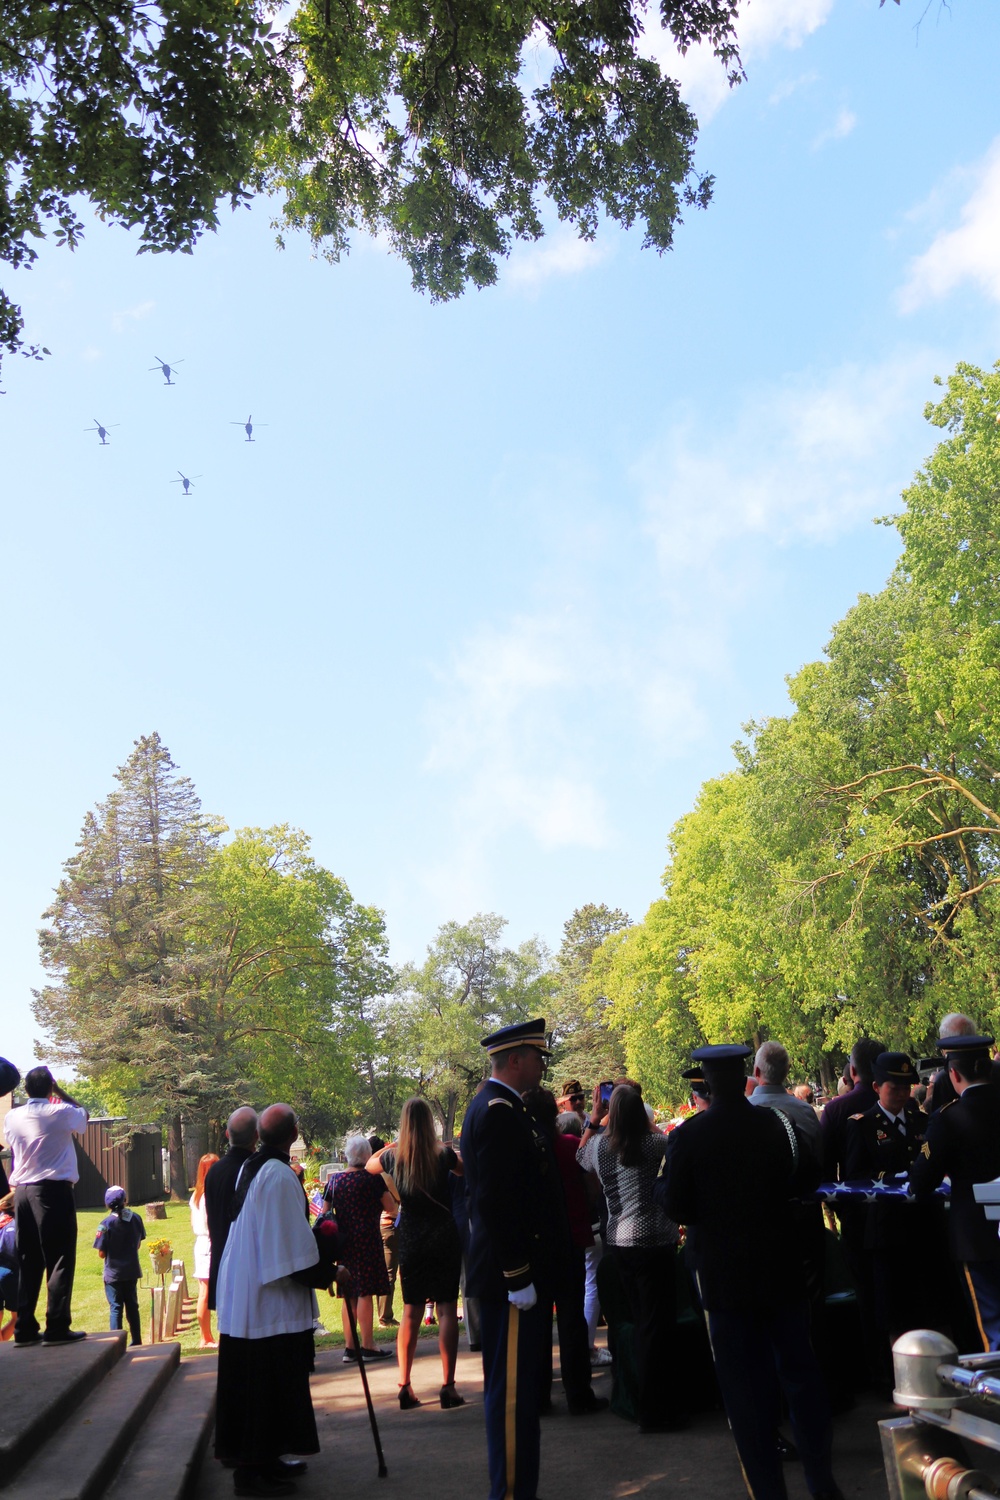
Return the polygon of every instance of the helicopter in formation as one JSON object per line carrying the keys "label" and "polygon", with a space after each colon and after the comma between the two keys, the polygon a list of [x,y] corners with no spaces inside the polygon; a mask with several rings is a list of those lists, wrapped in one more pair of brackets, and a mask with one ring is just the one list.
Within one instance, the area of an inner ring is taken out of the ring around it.
{"label": "helicopter in formation", "polygon": [[[158,372],[163,374],[165,384],[171,386],[175,384],[172,377],[176,372],[176,366],[185,361],[179,360],[171,364],[154,355],[156,365],[148,368],[150,373]],[[104,425],[95,417],[93,427],[87,427],[84,432],[97,432],[100,445],[105,446],[109,445],[108,432],[121,424]],[[190,496],[194,488],[194,481],[202,476],[186,476],[178,469],[178,477],[169,482],[182,484],[184,497]],[[248,443],[254,442],[252,414],[248,416],[245,422],[232,422],[228,425],[237,425],[243,428]]]}
{"label": "helicopter in formation", "polygon": [[[252,415],[248,417],[245,423],[239,422],[230,422],[229,425],[237,425],[242,426],[247,435],[246,442],[254,442],[253,433]],[[267,426],[268,424],[258,424],[258,426]]]}
{"label": "helicopter in formation", "polygon": [[174,385],[175,383],[170,377],[175,372],[177,364],[184,362],[183,360],[175,361],[173,365],[163,361],[159,357],[154,355],[154,358],[157,362],[154,367],[149,367],[149,372],[154,372],[158,370],[165,376],[165,385]]}

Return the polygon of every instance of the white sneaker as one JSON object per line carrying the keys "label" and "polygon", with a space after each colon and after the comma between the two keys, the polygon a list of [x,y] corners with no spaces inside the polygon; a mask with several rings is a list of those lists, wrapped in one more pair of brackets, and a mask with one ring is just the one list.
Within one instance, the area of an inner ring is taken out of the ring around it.
{"label": "white sneaker", "polygon": [[590,1361],[591,1367],[601,1367],[611,1365],[613,1362],[612,1356],[606,1348],[600,1347],[595,1347],[590,1350]]}

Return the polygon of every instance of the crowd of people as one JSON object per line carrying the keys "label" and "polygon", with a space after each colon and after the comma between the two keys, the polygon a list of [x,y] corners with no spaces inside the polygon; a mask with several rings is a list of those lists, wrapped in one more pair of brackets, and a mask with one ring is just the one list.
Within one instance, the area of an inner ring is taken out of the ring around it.
{"label": "crowd of people", "polygon": [[[789,1088],[789,1054],[781,1044],[706,1046],[692,1053],[689,1112],[660,1129],[635,1079],[548,1090],[544,1020],[508,1027],[482,1040],[490,1067],[452,1144],[439,1140],[429,1104],[418,1096],[404,1105],[395,1141],[352,1135],[319,1203],[310,1204],[289,1153],[299,1125],[288,1105],[238,1109],[227,1122],[228,1151],[201,1158],[191,1209],[202,1342],[211,1344],[211,1309],[219,1317],[216,1457],[233,1468],[236,1494],[289,1495],[318,1444],[309,1391],[320,1287],[342,1296],[346,1364],[387,1359],[373,1328],[396,1328],[398,1404],[409,1413],[428,1400],[412,1383],[420,1323],[434,1310],[441,1360],[440,1407],[466,1404],[455,1383],[461,1306],[469,1347],[482,1351],[489,1500],[537,1500],[541,1419],[553,1406],[553,1341],[558,1341],[563,1395],[572,1416],[593,1417],[609,1405],[592,1387],[592,1372],[613,1358],[633,1371],[635,1417],[642,1435],[672,1434],[690,1423],[691,1385],[674,1350],[680,1299],[692,1302],[704,1322],[716,1382],[752,1500],[785,1500],[783,1411],[814,1500],[838,1500],[824,1314],[831,1255],[843,1261],[858,1303],[863,1380],[886,1391],[894,1338],[913,1326],[941,1329],[966,1348],[1000,1349],[1000,1239],[974,1198],[974,1184],[1000,1178],[1000,1065],[970,1017],[953,1013],[941,1021],[937,1073],[923,1084],[913,1059],[868,1037],[857,1040],[838,1095],[818,1105],[809,1085]],[[18,1317],[0,1328],[18,1343],[73,1341],[68,1302],[75,1242],[68,1142],[87,1116],[43,1068],[24,1080],[29,1103],[7,1117],[15,1158],[13,1203],[0,1199],[0,1257],[13,1224],[19,1287],[14,1296],[0,1277],[0,1302]],[[140,1341],[136,1288],[143,1224],[114,1187],[97,1235],[112,1323]],[[614,1287],[622,1302],[606,1306],[611,1352],[596,1345],[602,1289]],[[49,1280],[45,1331],[34,1313],[44,1273]]]}

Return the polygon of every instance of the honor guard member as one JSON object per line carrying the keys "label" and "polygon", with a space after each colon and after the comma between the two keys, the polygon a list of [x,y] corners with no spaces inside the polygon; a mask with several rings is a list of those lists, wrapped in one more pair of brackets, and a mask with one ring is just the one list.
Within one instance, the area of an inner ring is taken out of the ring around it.
{"label": "honor guard member", "polygon": [[909,1096],[918,1079],[917,1068],[906,1053],[885,1051],[876,1058],[873,1071],[874,1100],[870,1108],[852,1115],[846,1124],[844,1177],[847,1182],[880,1183],[899,1191],[878,1196],[866,1208],[864,1249],[871,1259],[875,1325],[878,1335],[876,1378],[883,1384],[891,1375],[891,1346],[894,1339],[911,1327],[941,1327],[948,1321],[945,1293],[947,1279],[942,1211],[938,1202],[926,1201],[918,1206],[908,1192],[907,1176],[925,1141],[927,1118]]}
{"label": "honor guard member", "polygon": [[690,1084],[690,1102],[696,1114],[709,1109],[711,1102],[711,1096],[709,1088],[705,1080],[701,1065],[695,1064],[682,1072],[680,1076]]}
{"label": "honor guard member", "polygon": [[1000,1242],[995,1224],[987,1220],[982,1206],[975,1202],[973,1185],[1000,1177],[1000,1090],[990,1083],[992,1037],[964,1035],[938,1038],[937,1046],[947,1062],[949,1079],[958,1097],[935,1113],[927,1124],[926,1139],[910,1171],[910,1181],[918,1196],[930,1195],[948,1175],[951,1182],[948,1231],[951,1254],[959,1266],[984,1351],[1000,1350]]}
{"label": "honor guard member", "polygon": [[787,1492],[774,1430],[782,1392],[785,1396],[808,1487],[815,1500],[843,1500],[831,1468],[832,1421],[823,1378],[812,1347],[805,1280],[791,1225],[790,1195],[817,1182],[797,1181],[793,1148],[785,1118],[772,1109],[752,1107],[744,1092],[748,1046],[703,1046],[692,1053],[711,1091],[711,1108],[692,1117],[670,1135],[664,1171],[653,1195],[669,1217],[688,1228],[687,1244],[705,1312],[718,1382],[751,1500],[786,1500]]}
{"label": "honor guard member", "polygon": [[462,1124],[462,1151],[470,1216],[470,1238],[467,1281],[470,1294],[479,1298],[484,1378],[484,1405],[491,1500],[536,1500],[540,1453],[539,1386],[541,1339],[551,1336],[551,1315],[545,1328],[535,1286],[552,1276],[548,1227],[552,1220],[545,1199],[560,1192],[549,1147],[520,1094],[542,1082],[548,1058],[544,1018],[504,1028],[483,1040],[493,1072],[472,1101]]}

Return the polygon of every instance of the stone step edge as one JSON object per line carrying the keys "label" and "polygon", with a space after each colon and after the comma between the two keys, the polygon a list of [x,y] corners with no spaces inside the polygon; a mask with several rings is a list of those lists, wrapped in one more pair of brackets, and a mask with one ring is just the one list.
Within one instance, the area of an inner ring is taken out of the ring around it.
{"label": "stone step edge", "polygon": [[[106,1500],[134,1500],[155,1495],[156,1500],[184,1500],[194,1486],[213,1431],[215,1417],[217,1360],[212,1355],[182,1362],[125,1456],[106,1493]],[[189,1427],[191,1440],[180,1432]]]}
{"label": "stone step edge", "polygon": [[[124,1332],[112,1337],[105,1335],[87,1340],[88,1351],[97,1346],[103,1354],[85,1366],[74,1381],[64,1387],[54,1400],[40,1404],[29,1423],[0,1446],[0,1492],[5,1492],[17,1477],[17,1473],[50,1438],[54,1430],[66,1422],[117,1365],[126,1351],[127,1337]],[[17,1349],[8,1344],[10,1363],[3,1373],[11,1379],[29,1379],[39,1372],[35,1361],[55,1362],[61,1358],[61,1350],[67,1347]]]}
{"label": "stone step edge", "polygon": [[180,1353],[179,1344],[141,1346],[126,1356],[76,1410],[4,1493],[4,1500],[98,1500],[178,1366]]}

